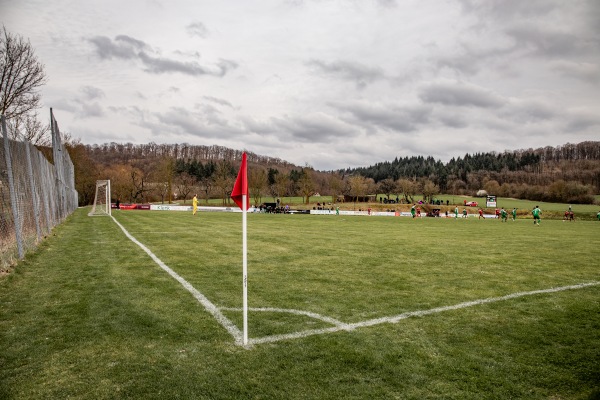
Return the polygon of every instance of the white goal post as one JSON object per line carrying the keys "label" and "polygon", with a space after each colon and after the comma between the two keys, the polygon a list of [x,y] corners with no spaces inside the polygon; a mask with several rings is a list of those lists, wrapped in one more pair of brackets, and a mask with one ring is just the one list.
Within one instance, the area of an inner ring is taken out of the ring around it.
{"label": "white goal post", "polygon": [[111,216],[111,199],[110,180],[98,180],[96,183],[96,191],[93,205],[91,210],[88,214],[88,216]]}

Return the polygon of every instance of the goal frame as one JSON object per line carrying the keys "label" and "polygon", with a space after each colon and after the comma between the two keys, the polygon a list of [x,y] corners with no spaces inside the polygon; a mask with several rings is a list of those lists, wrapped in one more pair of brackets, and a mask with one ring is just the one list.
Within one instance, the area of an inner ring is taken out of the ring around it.
{"label": "goal frame", "polygon": [[110,180],[97,180],[94,201],[92,209],[88,214],[88,216],[111,216],[111,195]]}

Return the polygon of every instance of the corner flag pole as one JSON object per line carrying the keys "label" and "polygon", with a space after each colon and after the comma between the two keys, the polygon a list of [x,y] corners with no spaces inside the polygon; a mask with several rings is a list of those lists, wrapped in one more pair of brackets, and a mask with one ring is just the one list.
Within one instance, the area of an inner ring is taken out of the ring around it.
{"label": "corner flag pole", "polygon": [[248,313],[247,284],[248,284],[247,279],[247,194],[242,195],[243,207],[242,209],[243,213],[242,221],[243,239],[243,305],[243,344],[246,345],[248,344]]}
{"label": "corner flag pole", "polygon": [[243,314],[243,344],[248,345],[248,312],[247,289],[248,278],[247,275],[247,212],[249,204],[248,192],[247,169],[247,156],[245,152],[242,155],[242,160],[239,172],[234,185],[231,197],[234,201],[242,210],[243,215],[242,219],[243,241]]}

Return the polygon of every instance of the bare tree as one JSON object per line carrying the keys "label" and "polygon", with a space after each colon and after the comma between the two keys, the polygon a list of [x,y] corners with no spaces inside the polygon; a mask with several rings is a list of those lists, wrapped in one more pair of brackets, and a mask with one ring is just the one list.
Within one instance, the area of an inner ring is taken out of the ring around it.
{"label": "bare tree", "polygon": [[222,200],[222,204],[225,205],[229,200],[229,196],[233,187],[235,180],[235,171],[232,167],[231,163],[227,160],[223,160],[217,164],[217,168],[214,175],[214,184],[218,189],[220,196]]}
{"label": "bare tree", "polygon": [[208,201],[211,194],[213,190],[213,187],[215,183],[214,179],[211,177],[203,177],[200,181],[200,188],[204,195],[205,203],[208,204]]}
{"label": "bare tree", "polygon": [[405,203],[412,203],[414,200],[414,196],[417,190],[417,183],[407,179],[399,179],[396,183],[398,191],[402,193]]}
{"label": "bare tree", "polygon": [[338,194],[340,194],[341,190],[343,186],[343,182],[342,177],[341,177],[336,173],[332,173],[329,178],[329,187],[331,194],[332,199],[332,203],[336,203]]}
{"label": "bare tree", "polygon": [[278,173],[275,177],[275,182],[272,186],[272,192],[275,197],[282,197],[286,195],[290,186],[290,179],[288,174],[282,173]]}
{"label": "bare tree", "polygon": [[423,186],[422,191],[424,199],[426,203],[432,203],[435,195],[439,194],[440,191],[438,186],[433,183],[433,182],[427,179],[423,182]]}
{"label": "bare tree", "polygon": [[379,191],[385,195],[387,196],[387,200],[389,201],[390,197],[391,194],[396,192],[397,188],[396,182],[392,179],[391,178],[387,178],[382,180],[379,184]]}
{"label": "bare tree", "polygon": [[[34,112],[29,112],[31,113],[23,114],[14,118],[16,131],[18,131],[31,143],[37,146],[51,146],[52,142],[50,134],[50,126],[47,124],[45,125],[40,122],[37,116]],[[68,142],[63,136],[63,144]]]}
{"label": "bare tree", "polygon": [[172,201],[172,191],[175,161],[172,157],[164,156],[156,163],[155,163],[152,169],[152,178],[154,189],[161,198],[161,202],[164,203],[166,198],[171,205]]}
{"label": "bare tree", "polygon": [[18,117],[31,112],[40,107],[40,98],[39,89],[47,82],[43,64],[37,60],[30,42],[17,35],[11,35],[3,25],[0,35],[0,113],[8,119]]}
{"label": "bare tree", "polygon": [[175,183],[175,187],[178,193],[178,198],[182,198],[185,205],[187,197],[190,194],[194,186],[197,182],[197,180],[186,172],[183,172],[176,177],[174,181]]}
{"label": "bare tree", "polygon": [[354,203],[354,208],[359,197],[363,197],[367,194],[368,186],[367,178],[360,175],[355,175],[348,178],[349,194],[353,197]]}
{"label": "bare tree", "polygon": [[252,193],[252,197],[255,205],[259,205],[262,201],[262,195],[268,183],[266,170],[262,169],[254,168],[249,170],[248,174],[249,188],[250,192]]}
{"label": "bare tree", "polygon": [[300,189],[300,193],[302,194],[305,199],[305,204],[309,204],[311,194],[314,194],[314,186],[312,174],[312,170],[308,168],[304,168],[300,177],[298,184]]}

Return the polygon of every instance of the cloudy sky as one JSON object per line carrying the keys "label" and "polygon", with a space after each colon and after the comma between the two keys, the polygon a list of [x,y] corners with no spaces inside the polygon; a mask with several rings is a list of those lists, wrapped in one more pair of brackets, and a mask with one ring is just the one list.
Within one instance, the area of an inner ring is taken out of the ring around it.
{"label": "cloudy sky", "polygon": [[0,0],[0,22],[11,32],[28,38],[46,69],[49,81],[42,90],[45,120],[51,106],[62,130],[88,144],[110,142],[215,144],[279,158],[323,170],[370,165],[399,156],[430,155],[443,161],[466,153],[510,150],[600,139],[600,0],[585,0],[113,0],[91,1],[67,0]]}

